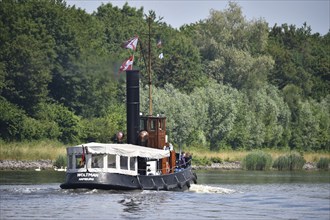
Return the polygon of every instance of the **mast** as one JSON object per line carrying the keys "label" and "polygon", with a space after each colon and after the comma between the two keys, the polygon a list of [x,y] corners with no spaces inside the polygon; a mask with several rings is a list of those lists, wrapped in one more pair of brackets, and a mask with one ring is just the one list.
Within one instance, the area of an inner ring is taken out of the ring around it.
{"label": "mast", "polygon": [[151,116],[153,114],[152,107],[152,86],[151,69],[151,24],[152,20],[150,14],[148,17],[148,32],[149,30],[148,37],[148,68],[149,86],[149,115]]}

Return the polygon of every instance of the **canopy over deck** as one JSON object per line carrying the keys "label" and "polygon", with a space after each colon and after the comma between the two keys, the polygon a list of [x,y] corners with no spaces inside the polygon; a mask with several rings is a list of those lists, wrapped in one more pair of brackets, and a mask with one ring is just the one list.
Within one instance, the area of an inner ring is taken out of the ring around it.
{"label": "canopy over deck", "polygon": [[112,144],[96,143],[92,142],[94,143],[88,143],[79,145],[72,147],[68,147],[67,149],[67,153],[70,154],[82,154],[83,152],[83,146],[88,151],[84,153],[101,154],[114,154],[122,156],[137,157],[151,158],[155,159],[159,159],[170,156],[170,151],[168,150],[157,149],[129,144]]}

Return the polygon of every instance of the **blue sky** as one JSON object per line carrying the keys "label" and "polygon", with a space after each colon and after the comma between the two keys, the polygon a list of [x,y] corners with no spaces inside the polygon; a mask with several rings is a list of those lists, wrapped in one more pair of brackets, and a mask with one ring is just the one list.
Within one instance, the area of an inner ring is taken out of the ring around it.
{"label": "blue sky", "polygon": [[[245,0],[237,0],[236,2],[242,7],[243,15],[249,20],[263,18],[268,22],[271,28],[276,23],[279,25],[284,23],[297,25],[297,27],[301,27],[305,21],[312,29],[312,33],[318,32],[323,35],[329,31],[329,23],[330,19],[329,15],[330,7],[330,0]],[[91,13],[96,10],[101,4],[110,2],[115,6],[122,7],[127,1],[131,7],[141,8],[143,5],[145,14],[150,10],[154,10],[157,16],[161,16],[165,22],[175,28],[178,28],[183,25],[193,23],[208,18],[210,9],[223,10],[228,7],[228,1],[216,0],[211,1],[193,0],[148,0],[140,1],[136,0],[132,1],[112,0],[67,0],[67,5],[77,5],[75,6],[86,10],[86,12]]]}

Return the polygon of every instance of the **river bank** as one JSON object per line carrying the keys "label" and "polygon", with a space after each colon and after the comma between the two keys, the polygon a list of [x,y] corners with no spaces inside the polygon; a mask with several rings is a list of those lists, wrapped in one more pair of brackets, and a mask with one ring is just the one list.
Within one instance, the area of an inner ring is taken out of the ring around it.
{"label": "river bank", "polygon": [[0,160],[0,170],[28,170],[40,168],[42,170],[44,170],[53,169],[53,164],[52,160],[41,160],[33,161],[15,160]]}
{"label": "river bank", "polygon": [[[238,161],[234,162],[228,162],[218,163],[214,163],[209,166],[197,166],[193,165],[193,169],[198,170],[205,169],[210,170],[214,169],[221,170],[241,170],[243,169],[240,162]],[[303,170],[317,170],[317,164],[315,163],[308,162],[303,166]]]}
{"label": "river bank", "polygon": [[[40,168],[42,170],[54,169],[53,168],[53,161],[51,160],[39,160],[35,161],[13,160],[0,160],[0,170],[28,170]],[[193,165],[193,169],[198,170],[207,169],[207,170],[211,169],[224,170],[241,170],[242,168],[241,164],[238,160],[234,162],[213,163],[209,166],[205,166]],[[317,168],[316,163],[307,162],[303,167],[304,170],[317,170]]]}

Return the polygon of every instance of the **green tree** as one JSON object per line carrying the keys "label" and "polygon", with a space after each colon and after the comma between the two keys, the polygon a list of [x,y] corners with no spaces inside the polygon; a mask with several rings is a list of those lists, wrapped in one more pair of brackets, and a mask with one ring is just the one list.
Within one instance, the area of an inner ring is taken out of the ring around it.
{"label": "green tree", "polygon": [[157,61],[154,69],[156,77],[156,85],[159,87],[164,87],[165,84],[169,83],[178,88],[183,92],[190,93],[197,87],[204,86],[207,80],[206,75],[202,71],[201,61],[198,49],[193,42],[191,38],[187,37],[180,33],[176,31],[169,31],[165,32],[166,28],[162,29],[162,35],[163,47],[158,50],[158,54],[163,53],[164,57],[163,59],[153,58]]}
{"label": "green tree", "polygon": [[2,71],[5,84],[2,88],[1,95],[11,102],[23,108],[30,116],[35,111],[34,106],[41,102],[45,101],[48,94],[47,86],[51,79],[51,72],[53,65],[53,60],[56,56],[53,49],[54,45],[54,41],[48,34],[44,24],[34,17],[30,10],[34,3],[32,2],[21,3],[10,1],[2,1],[0,9],[0,26],[4,27],[0,34],[0,58],[2,65]]}
{"label": "green tree", "polygon": [[267,23],[262,20],[258,20],[249,22],[245,20],[240,7],[235,3],[230,2],[228,8],[224,11],[218,11],[212,10],[209,18],[195,25],[195,30],[193,37],[200,50],[204,66],[204,72],[217,81],[217,82],[227,84],[239,89],[257,89],[267,84],[267,77],[274,64],[273,59],[266,54],[267,36],[268,36]]}

